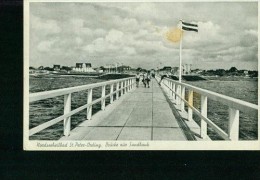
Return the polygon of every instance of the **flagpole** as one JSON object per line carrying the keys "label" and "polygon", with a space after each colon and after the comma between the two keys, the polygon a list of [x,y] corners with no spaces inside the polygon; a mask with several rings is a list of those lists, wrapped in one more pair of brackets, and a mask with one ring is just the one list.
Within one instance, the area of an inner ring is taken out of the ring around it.
{"label": "flagpole", "polygon": [[179,62],[180,60],[179,69],[179,81],[181,84],[182,74],[182,34],[181,32],[180,45],[180,49],[179,54],[180,52],[179,57]]}

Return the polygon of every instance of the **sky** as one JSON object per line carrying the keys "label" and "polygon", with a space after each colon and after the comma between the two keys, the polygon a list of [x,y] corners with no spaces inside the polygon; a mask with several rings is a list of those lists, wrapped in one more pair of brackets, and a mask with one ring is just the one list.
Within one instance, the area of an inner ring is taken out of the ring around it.
{"label": "sky", "polygon": [[258,20],[257,16],[258,12],[257,2],[206,2],[194,3],[186,2],[182,3],[172,2],[138,3],[79,3],[45,2],[43,3],[36,2],[30,3],[29,32],[30,39],[29,44],[30,56],[29,60],[30,66],[38,67],[42,65],[51,67],[55,64],[59,64],[63,66],[74,66],[77,62],[92,63],[92,67],[98,67],[103,65],[118,64],[128,65],[135,68],[140,67],[148,69],[155,68],[161,68],[164,66],[179,66],[179,42],[172,42],[167,39],[166,33],[177,27],[180,19],[186,22],[198,24],[199,32],[186,31],[183,33],[182,52],[182,58],[183,64],[191,64],[191,69],[230,69],[233,65],[239,69],[245,69],[254,70],[258,69]]}

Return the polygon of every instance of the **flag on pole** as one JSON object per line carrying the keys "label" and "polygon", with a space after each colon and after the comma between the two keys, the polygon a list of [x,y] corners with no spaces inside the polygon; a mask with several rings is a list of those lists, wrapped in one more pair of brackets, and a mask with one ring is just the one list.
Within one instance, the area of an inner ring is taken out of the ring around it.
{"label": "flag on pole", "polygon": [[196,24],[188,23],[182,21],[181,20],[182,30],[189,31],[193,31],[198,32],[198,25]]}

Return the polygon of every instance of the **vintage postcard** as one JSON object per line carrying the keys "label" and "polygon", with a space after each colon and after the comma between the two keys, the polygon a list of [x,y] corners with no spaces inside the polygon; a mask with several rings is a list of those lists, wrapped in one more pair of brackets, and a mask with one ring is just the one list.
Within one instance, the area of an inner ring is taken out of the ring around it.
{"label": "vintage postcard", "polygon": [[258,77],[258,27],[258,1],[239,1],[235,2],[219,1],[193,1],[189,2],[167,1],[158,2],[154,1],[139,2],[135,1],[122,2],[118,1],[51,1],[25,0],[24,7],[24,150],[199,150],[259,150]]}

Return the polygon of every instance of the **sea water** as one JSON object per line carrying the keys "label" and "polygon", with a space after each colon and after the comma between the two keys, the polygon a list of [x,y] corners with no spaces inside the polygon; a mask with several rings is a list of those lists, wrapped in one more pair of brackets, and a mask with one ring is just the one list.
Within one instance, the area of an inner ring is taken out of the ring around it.
{"label": "sea water", "polygon": [[[230,81],[229,78],[215,78],[215,80],[189,82],[186,83],[205,89],[225,95],[248,102],[255,104],[258,104],[258,80],[256,79],[239,77],[237,78],[233,78]],[[258,131],[257,129],[258,125],[258,121],[257,114],[251,115],[253,114],[247,114],[240,110],[239,131],[239,136],[240,140],[257,140],[258,135]],[[209,98],[208,101],[208,118],[210,119],[217,125],[227,133],[228,131],[228,106],[218,102],[214,101]],[[212,140],[221,140],[221,138],[214,132],[212,128],[208,127],[208,133]],[[195,93],[195,104],[199,110],[200,96]],[[194,115],[194,119],[199,125],[200,121],[200,118]]]}

